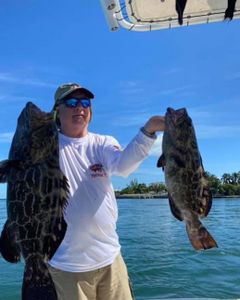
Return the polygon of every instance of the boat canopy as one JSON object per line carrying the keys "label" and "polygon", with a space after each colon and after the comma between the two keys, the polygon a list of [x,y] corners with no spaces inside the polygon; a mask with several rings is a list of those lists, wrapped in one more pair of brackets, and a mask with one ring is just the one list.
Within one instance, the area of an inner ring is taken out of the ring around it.
{"label": "boat canopy", "polygon": [[100,0],[109,26],[111,31],[116,31],[120,26],[128,30],[141,31],[149,31],[184,26],[229,20],[239,18],[240,18],[240,0]]}

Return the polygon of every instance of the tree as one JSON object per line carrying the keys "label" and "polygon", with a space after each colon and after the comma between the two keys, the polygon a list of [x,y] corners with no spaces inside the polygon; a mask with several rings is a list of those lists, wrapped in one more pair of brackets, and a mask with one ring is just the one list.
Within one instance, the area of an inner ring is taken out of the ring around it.
{"label": "tree", "polygon": [[233,172],[232,174],[226,173],[223,174],[221,179],[223,184],[231,184],[235,185],[240,184],[240,172]]}
{"label": "tree", "polygon": [[149,184],[148,188],[150,193],[151,192],[158,193],[165,192],[166,192],[166,188],[165,184],[161,183],[151,183],[152,184]]}
{"label": "tree", "polygon": [[236,194],[236,187],[232,184],[224,184],[223,187],[223,194],[226,196],[231,196]]}
{"label": "tree", "polygon": [[214,175],[209,173],[210,172],[206,172],[205,175],[208,181],[209,185],[210,188],[213,194],[219,193],[219,191],[221,184],[221,180]]}
{"label": "tree", "polygon": [[135,179],[131,180],[129,185],[127,185],[127,187],[121,191],[121,194],[132,194],[139,193],[139,184],[137,180],[138,179]]}
{"label": "tree", "polygon": [[232,180],[231,174],[227,173],[224,173],[221,178],[222,183],[225,184],[231,184]]}

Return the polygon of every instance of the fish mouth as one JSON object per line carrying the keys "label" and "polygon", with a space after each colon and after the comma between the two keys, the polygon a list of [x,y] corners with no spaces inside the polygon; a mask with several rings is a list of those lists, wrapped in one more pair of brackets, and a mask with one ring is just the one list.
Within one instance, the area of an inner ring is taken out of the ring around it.
{"label": "fish mouth", "polygon": [[52,112],[48,113],[45,112],[40,110],[36,105],[31,102],[27,102],[25,109],[22,112],[18,118],[18,126],[19,126],[26,129],[27,127],[31,131],[33,131],[52,122],[54,122],[54,116]]}
{"label": "fish mouth", "polygon": [[170,108],[167,108],[167,112],[166,117],[167,115],[175,126],[182,122],[182,120],[184,120],[187,115],[187,112],[185,108],[181,108],[176,110],[172,108],[168,107]]}
{"label": "fish mouth", "polygon": [[28,114],[29,118],[33,123],[38,122],[42,123],[46,123],[54,119],[54,114],[51,112],[47,113],[39,109],[36,105],[31,102],[28,102],[26,106],[26,111]]}

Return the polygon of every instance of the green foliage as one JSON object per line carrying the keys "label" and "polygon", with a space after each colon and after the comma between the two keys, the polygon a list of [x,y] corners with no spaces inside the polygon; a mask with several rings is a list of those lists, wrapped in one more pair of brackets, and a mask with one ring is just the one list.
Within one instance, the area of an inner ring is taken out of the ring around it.
{"label": "green foliage", "polygon": [[215,195],[222,195],[227,196],[240,195],[240,172],[235,172],[231,174],[229,173],[224,173],[221,178],[222,179],[218,179],[215,175],[213,175],[208,172],[206,172],[206,176],[209,183],[210,188],[214,196]]}
{"label": "green foliage", "polygon": [[209,185],[210,188],[213,194],[217,194],[219,191],[219,189],[221,185],[221,180],[216,177],[215,175],[211,174],[208,172],[206,172],[205,175],[208,181]]}
{"label": "green foliage", "polygon": [[[216,176],[208,172],[205,172],[205,175],[208,181],[211,191],[214,196],[218,195],[227,196],[240,195],[240,170],[239,172],[235,172],[231,174],[229,173],[224,173],[220,179]],[[137,179],[133,179],[128,186],[117,193],[122,194],[145,194],[149,193],[154,194],[159,194],[166,193],[167,191],[165,184],[161,182],[150,183],[148,186],[144,183],[138,183]]]}
{"label": "green foliage", "polygon": [[153,193],[158,194],[162,192],[166,192],[166,187],[164,183],[152,183],[148,185],[147,185],[144,183],[137,183],[139,182],[135,179],[130,182],[130,183],[127,187],[120,191],[120,194],[140,194]]}
{"label": "green foliage", "polygon": [[235,172],[231,174],[227,173],[224,173],[222,176],[221,180],[223,184],[227,184],[236,185],[240,184],[240,170],[239,172]]}

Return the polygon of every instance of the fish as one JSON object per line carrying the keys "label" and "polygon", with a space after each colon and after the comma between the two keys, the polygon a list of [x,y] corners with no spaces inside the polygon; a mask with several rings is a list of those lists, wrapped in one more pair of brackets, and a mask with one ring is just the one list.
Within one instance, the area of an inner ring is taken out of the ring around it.
{"label": "fish", "polygon": [[64,237],[67,229],[67,225],[64,219],[64,212],[68,202],[69,185],[67,179],[60,169],[59,161],[58,131],[55,123],[53,114],[41,111],[34,103],[28,102],[18,117],[17,126],[11,145],[8,159],[0,162],[0,182],[7,182],[7,219],[2,230],[0,240],[0,253],[5,260],[11,263],[17,263],[23,258],[25,264],[22,287],[22,300],[57,300],[57,295],[54,284],[48,269],[48,262],[53,256]]}
{"label": "fish", "polygon": [[234,15],[236,3],[237,0],[228,0],[228,5],[226,10],[225,13],[224,19],[228,19],[232,20]]}
{"label": "fish", "polygon": [[183,14],[186,6],[187,0],[176,0],[175,8],[178,15],[178,21],[181,26],[183,23]]}
{"label": "fish", "polygon": [[157,167],[162,167],[164,172],[166,187],[167,187],[170,209],[175,218],[185,222],[188,237],[194,249],[199,250],[203,250],[217,247],[217,243],[212,236],[203,225],[200,219],[207,216],[212,206],[212,194],[207,181],[200,152],[198,146],[195,132],[192,120],[189,116],[186,108],[183,108],[175,110],[169,107],[165,115],[165,130],[163,134],[162,147],[162,154],[157,163]]}

